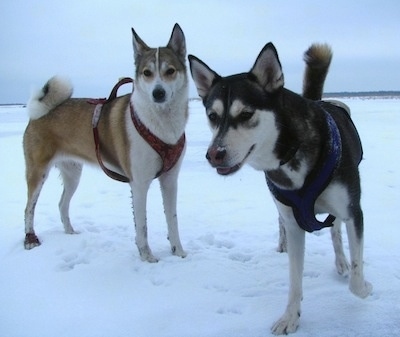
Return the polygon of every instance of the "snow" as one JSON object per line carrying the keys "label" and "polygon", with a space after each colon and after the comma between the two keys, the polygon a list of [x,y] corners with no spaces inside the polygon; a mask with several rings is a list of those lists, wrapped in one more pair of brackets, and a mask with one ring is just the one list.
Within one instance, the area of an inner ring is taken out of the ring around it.
{"label": "snow", "polygon": [[[90,337],[113,336],[213,337],[270,336],[270,326],[285,310],[288,287],[288,256],[276,252],[278,237],[277,214],[261,173],[246,167],[230,178],[218,176],[204,158],[210,136],[201,102],[190,101],[190,122],[187,128],[188,148],[180,175],[178,212],[181,239],[188,256],[184,259],[171,256],[158,182],[154,182],[149,193],[148,216],[150,245],[160,262],[151,264],[140,261],[134,241],[134,227],[131,211],[129,186],[107,178],[100,170],[86,166],[78,189],[72,201],[71,216],[74,227],[81,234],[65,235],[58,214],[58,201],[62,189],[57,171],[53,170],[43,190],[36,211],[36,231],[43,244],[29,252],[23,249],[24,227],[23,215],[26,199],[22,135],[27,122],[26,110],[21,107],[0,107],[0,154],[1,158],[0,235],[0,337],[58,337],[69,336]],[[304,296],[300,326],[295,336],[398,336],[400,332],[400,283],[399,170],[396,163],[399,158],[400,101],[395,99],[347,99],[343,101],[352,108],[352,115],[363,140],[365,160],[361,164],[365,226],[365,278],[375,286],[372,295],[364,300],[354,297],[348,289],[348,280],[336,274],[329,230],[307,235],[304,277]],[[347,251],[347,238],[344,234],[344,243]]]}

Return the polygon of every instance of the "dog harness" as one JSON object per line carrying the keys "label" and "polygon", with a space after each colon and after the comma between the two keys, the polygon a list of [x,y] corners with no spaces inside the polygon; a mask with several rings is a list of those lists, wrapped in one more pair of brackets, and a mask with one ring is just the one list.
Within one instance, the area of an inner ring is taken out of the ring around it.
{"label": "dog harness", "polygon": [[[140,120],[134,110],[132,103],[130,102],[131,119],[136,129],[143,139],[155,150],[162,160],[162,167],[155,177],[156,178],[173,168],[179,159],[185,146],[185,133],[183,133],[177,143],[173,145],[165,143],[150,131]],[[122,175],[107,168],[102,161],[100,147],[100,139],[98,129],[98,125],[101,115],[102,108],[104,104],[108,103],[116,98],[118,89],[124,84],[133,83],[133,79],[129,78],[122,78],[113,88],[108,99],[104,98],[100,99],[91,99],[87,102],[91,104],[96,104],[96,106],[93,113],[92,124],[96,153],[97,158],[100,166],[106,174],[108,176],[113,179],[123,182],[130,182],[129,178]]]}
{"label": "dog harness", "polygon": [[328,126],[329,139],[328,144],[329,147],[323,162],[306,177],[304,184],[300,189],[294,190],[288,190],[280,188],[270,180],[266,173],[266,178],[268,186],[271,192],[277,200],[286,205],[291,207],[296,220],[299,226],[304,230],[308,232],[312,232],[323,228],[332,226],[336,216],[329,214],[326,219],[322,222],[316,219],[314,207],[317,199],[322,192],[329,184],[332,178],[334,171],[337,167],[341,157],[341,151],[342,147],[340,133],[336,124],[332,116],[324,109]]}
{"label": "dog harness", "polygon": [[173,145],[165,143],[152,133],[150,131],[140,120],[135,112],[132,104],[130,104],[131,117],[135,127],[139,133],[146,141],[158,154],[163,160],[163,165],[160,171],[156,174],[156,178],[162,174],[168,171],[175,166],[181,155],[185,145],[185,134],[182,135],[176,144]]}

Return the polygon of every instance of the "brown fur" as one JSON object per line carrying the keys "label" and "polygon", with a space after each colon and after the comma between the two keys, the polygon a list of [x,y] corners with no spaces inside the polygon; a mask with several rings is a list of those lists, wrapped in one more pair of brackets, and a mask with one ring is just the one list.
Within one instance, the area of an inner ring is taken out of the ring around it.
{"label": "brown fur", "polygon": [[[124,177],[131,189],[136,233],[136,243],[142,260],[155,263],[158,259],[152,255],[147,238],[146,202],[148,189],[155,176],[159,179],[162,192],[164,209],[168,227],[168,236],[173,254],[182,257],[186,256],[181,244],[179,236],[176,206],[177,202],[177,181],[186,143],[180,143],[179,152],[170,153],[168,169],[162,170],[167,159],[157,152],[138,131],[131,118],[130,103],[134,106],[135,114],[142,124],[156,138],[170,145],[178,144],[179,140],[184,139],[184,129],[187,121],[188,97],[188,84],[185,64],[186,50],[184,34],[180,27],[176,24],[166,47],[161,48],[164,53],[155,53],[159,48],[149,48],[132,29],[133,45],[136,67],[135,88],[132,94],[115,98],[103,105],[97,128],[99,138],[101,159],[106,167]],[[25,131],[23,142],[26,164],[26,176],[28,188],[28,198],[25,210],[25,249],[31,249],[41,244],[34,230],[34,217],[35,207],[42,187],[51,168],[56,165],[60,170],[64,188],[59,205],[61,219],[66,233],[75,233],[69,217],[69,207],[70,201],[79,183],[84,162],[98,165],[92,122],[95,105],[90,103],[87,98],[70,98],[72,94],[72,86],[69,81],[55,76],[48,81],[43,88],[32,96],[28,104],[28,110],[31,119]]]}
{"label": "brown fur", "polygon": [[[93,164],[97,163],[94,140],[92,129],[92,116],[95,105],[88,103],[88,99],[80,98],[78,99],[70,99],[65,102],[46,115],[36,120],[30,120],[25,132],[23,141],[27,170],[28,194],[35,187],[52,160],[59,155],[65,155],[80,158]],[[101,143],[102,153],[105,160],[117,168],[125,175],[130,178],[129,161],[129,146],[125,126],[125,112],[129,102],[129,95],[125,95],[105,105],[98,125]]]}

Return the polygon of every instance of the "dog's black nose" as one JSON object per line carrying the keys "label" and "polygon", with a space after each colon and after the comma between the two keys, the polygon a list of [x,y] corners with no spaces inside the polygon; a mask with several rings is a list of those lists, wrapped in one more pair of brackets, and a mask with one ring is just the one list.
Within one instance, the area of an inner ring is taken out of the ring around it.
{"label": "dog's black nose", "polygon": [[162,87],[156,87],[153,91],[152,96],[153,94],[154,101],[158,103],[161,103],[165,101],[166,92],[165,91]]}

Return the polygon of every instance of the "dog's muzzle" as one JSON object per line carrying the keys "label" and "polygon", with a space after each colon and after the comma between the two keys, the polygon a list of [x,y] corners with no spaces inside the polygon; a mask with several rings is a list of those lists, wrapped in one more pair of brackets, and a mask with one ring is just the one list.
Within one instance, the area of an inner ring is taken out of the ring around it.
{"label": "dog's muzzle", "polygon": [[216,168],[218,174],[223,175],[229,175],[234,173],[238,171],[242,167],[246,160],[255,148],[255,145],[252,145],[249,150],[245,157],[241,162],[236,164],[232,166],[228,166],[224,165],[225,158],[227,153],[226,147],[213,147],[209,148],[206,154],[206,158],[209,162],[212,167]]}

